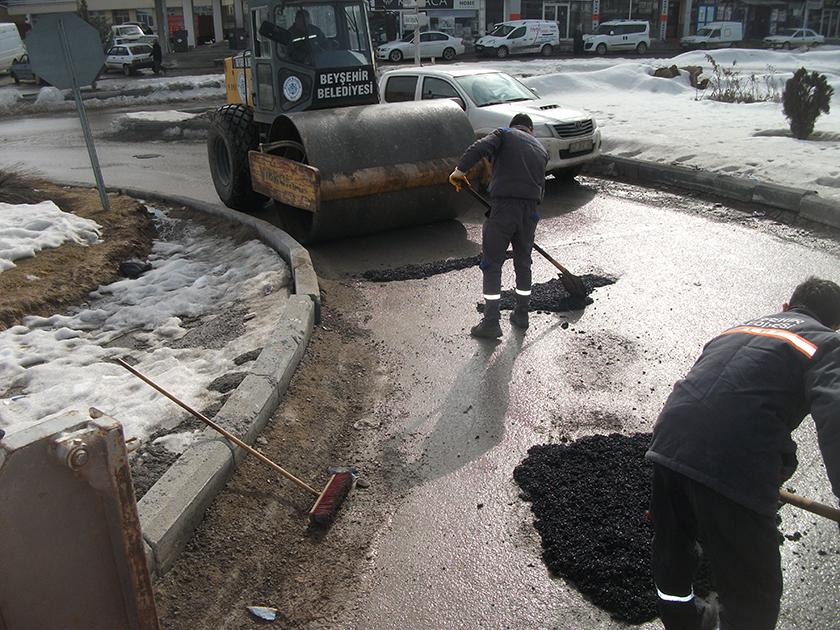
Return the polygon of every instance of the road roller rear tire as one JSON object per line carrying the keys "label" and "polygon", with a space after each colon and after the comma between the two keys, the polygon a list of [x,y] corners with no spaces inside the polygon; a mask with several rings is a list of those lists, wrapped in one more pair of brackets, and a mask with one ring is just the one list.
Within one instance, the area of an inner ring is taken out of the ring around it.
{"label": "road roller rear tire", "polygon": [[220,199],[226,206],[242,212],[253,212],[262,208],[267,201],[266,197],[254,191],[251,184],[248,151],[257,149],[259,144],[259,128],[253,120],[253,111],[243,104],[232,104],[221,107],[217,110],[208,128],[208,157],[213,182]]}

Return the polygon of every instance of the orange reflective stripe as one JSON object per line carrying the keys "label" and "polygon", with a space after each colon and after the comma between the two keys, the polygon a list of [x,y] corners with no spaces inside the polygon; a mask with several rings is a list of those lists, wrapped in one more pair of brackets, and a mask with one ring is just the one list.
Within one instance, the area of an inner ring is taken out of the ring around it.
{"label": "orange reflective stripe", "polygon": [[777,329],[748,326],[740,326],[721,334],[742,333],[779,338],[789,343],[810,358],[817,352],[818,347],[797,334]]}

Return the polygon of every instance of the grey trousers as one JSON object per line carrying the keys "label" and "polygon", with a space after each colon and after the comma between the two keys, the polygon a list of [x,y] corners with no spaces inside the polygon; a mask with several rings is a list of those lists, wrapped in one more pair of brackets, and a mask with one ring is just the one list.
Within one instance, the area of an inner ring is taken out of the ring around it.
{"label": "grey trousers", "polygon": [[483,274],[483,292],[485,299],[497,299],[501,292],[502,268],[509,244],[513,246],[513,259],[517,290],[531,292],[531,255],[536,227],[539,218],[536,200],[532,200],[504,197],[493,197],[489,216],[483,225],[482,236],[483,255],[480,267]]}

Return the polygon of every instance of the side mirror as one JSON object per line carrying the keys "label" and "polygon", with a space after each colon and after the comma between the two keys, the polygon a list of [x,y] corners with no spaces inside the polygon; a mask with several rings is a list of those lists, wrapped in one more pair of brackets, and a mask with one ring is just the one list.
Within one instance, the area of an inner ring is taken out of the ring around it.
{"label": "side mirror", "polygon": [[268,21],[263,21],[259,29],[259,34],[282,45],[289,45],[292,40],[291,35],[288,30],[282,28]]}

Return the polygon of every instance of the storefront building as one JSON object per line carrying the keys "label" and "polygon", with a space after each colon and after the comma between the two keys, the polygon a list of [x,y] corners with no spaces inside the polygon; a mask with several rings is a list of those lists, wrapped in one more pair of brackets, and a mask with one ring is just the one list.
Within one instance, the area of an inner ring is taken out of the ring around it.
{"label": "storefront building", "polygon": [[[426,6],[419,10],[427,15],[428,23],[423,29],[442,31],[471,42],[491,30],[494,24],[515,19],[544,19],[558,22],[563,48],[571,47],[571,37],[576,26],[580,25],[584,33],[590,33],[602,22],[619,19],[645,20],[649,22],[651,39],[676,41],[681,37],[695,33],[697,29],[712,21],[738,21],[744,24],[745,40],[759,40],[784,28],[808,26],[828,37],[840,37],[840,0],[823,0],[791,2],[781,0],[426,0]],[[374,9],[396,11],[400,20],[398,32],[407,33],[414,30],[413,16],[416,12],[414,0],[372,0]]]}

